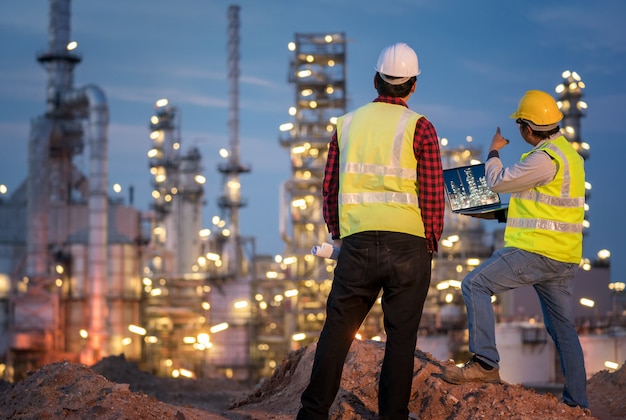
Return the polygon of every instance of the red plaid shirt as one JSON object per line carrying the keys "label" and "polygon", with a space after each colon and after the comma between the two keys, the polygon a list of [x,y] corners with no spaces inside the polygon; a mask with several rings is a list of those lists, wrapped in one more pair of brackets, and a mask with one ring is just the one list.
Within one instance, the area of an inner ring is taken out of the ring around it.
{"label": "red plaid shirt", "polygon": [[[430,121],[423,117],[416,122],[413,146],[415,157],[418,163],[416,168],[418,189],[418,198],[424,226],[428,249],[432,252],[438,252],[438,243],[442,233],[445,208],[444,185],[440,152],[437,133]],[[339,150],[336,130],[330,141],[323,183],[323,211],[324,219],[333,238],[336,239],[340,237],[338,200],[339,184]],[[409,107],[402,99],[385,96],[378,96],[373,102],[382,102]]]}

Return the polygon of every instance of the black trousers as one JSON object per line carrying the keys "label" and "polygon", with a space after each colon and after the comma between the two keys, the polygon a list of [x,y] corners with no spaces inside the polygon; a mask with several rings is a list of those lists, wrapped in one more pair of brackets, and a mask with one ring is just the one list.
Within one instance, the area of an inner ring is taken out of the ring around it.
{"label": "black trousers", "polygon": [[386,419],[407,419],[413,372],[417,332],[430,282],[432,254],[428,252],[424,238],[397,232],[370,231],[355,234],[344,238],[334,275],[333,285],[327,301],[326,320],[318,341],[309,384],[301,396],[302,407],[297,418],[303,420],[327,419],[329,410],[339,390],[344,361],[357,331],[382,290],[382,306],[386,339],[386,347],[379,380],[379,415]]}

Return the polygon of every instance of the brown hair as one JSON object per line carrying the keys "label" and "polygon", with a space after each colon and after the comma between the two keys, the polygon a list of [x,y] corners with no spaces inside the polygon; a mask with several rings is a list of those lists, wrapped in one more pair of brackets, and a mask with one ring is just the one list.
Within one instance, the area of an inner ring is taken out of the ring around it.
{"label": "brown hair", "polygon": [[384,81],[381,77],[378,71],[375,76],[376,82],[376,87],[377,91],[380,96],[386,96],[397,97],[402,98],[406,96],[410,93],[413,86],[417,79],[416,75],[412,77],[404,83],[399,85],[393,85]]}

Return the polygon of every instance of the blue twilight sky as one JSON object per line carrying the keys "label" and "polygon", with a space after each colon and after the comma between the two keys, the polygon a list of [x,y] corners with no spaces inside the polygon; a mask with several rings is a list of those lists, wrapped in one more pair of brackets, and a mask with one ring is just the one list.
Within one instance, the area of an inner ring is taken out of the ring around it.
{"label": "blue twilight sky", "polygon": [[[106,92],[110,111],[109,144],[109,182],[135,186],[135,206],[146,211],[150,201],[150,178],[146,154],[150,146],[148,123],[156,100],[165,97],[182,112],[182,146],[198,145],[203,157],[207,203],[204,213],[205,226],[217,212],[216,199],[221,193],[221,177],[217,171],[219,148],[228,147],[227,11],[230,5],[240,5],[240,154],[242,163],[251,165],[253,172],[241,176],[242,194],[250,203],[241,212],[241,234],[256,237],[257,253],[278,254],[285,248],[279,234],[279,192],[281,183],[290,177],[289,152],[278,144],[278,125],[290,121],[287,111],[295,96],[293,86],[287,80],[290,53],[287,48],[295,33],[345,32],[348,39],[347,90],[350,110],[374,99],[373,68],[381,48],[396,41],[408,42],[418,54],[422,71],[410,107],[427,116],[452,147],[462,145],[469,134],[485,152],[497,125],[512,143],[500,153],[506,165],[514,162],[529,148],[519,136],[515,123],[508,118],[526,89],[543,89],[553,94],[564,70],[578,71],[586,85],[584,100],[588,103],[587,117],[582,120],[582,139],[591,145],[591,154],[586,164],[587,178],[593,187],[590,202],[591,229],[585,243],[585,256],[592,258],[603,247],[612,252],[612,280],[626,280],[625,212],[626,198],[614,173],[624,165],[626,125],[620,115],[626,108],[626,85],[622,78],[626,71],[626,4],[623,0],[509,1],[400,0],[384,2],[345,0],[312,0],[236,1],[184,0],[177,2],[160,0],[79,0],[72,2],[71,37],[79,42],[78,52],[84,58],[74,71],[75,87],[95,84]],[[48,0],[0,0],[0,183],[8,186],[10,195],[26,177],[29,121],[44,112],[46,73],[36,61],[36,54],[48,50]],[[88,158],[76,161],[87,172]]]}

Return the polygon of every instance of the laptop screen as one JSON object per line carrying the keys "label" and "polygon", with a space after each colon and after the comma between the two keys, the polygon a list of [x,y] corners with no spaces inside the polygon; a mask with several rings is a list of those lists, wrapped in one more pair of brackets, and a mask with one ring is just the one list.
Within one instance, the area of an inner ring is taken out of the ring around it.
{"label": "laptop screen", "polygon": [[476,209],[493,206],[497,207],[501,202],[499,194],[492,191],[487,186],[484,163],[471,165],[447,169],[443,171],[444,179],[446,187],[446,193],[451,210],[455,212],[463,212]]}

